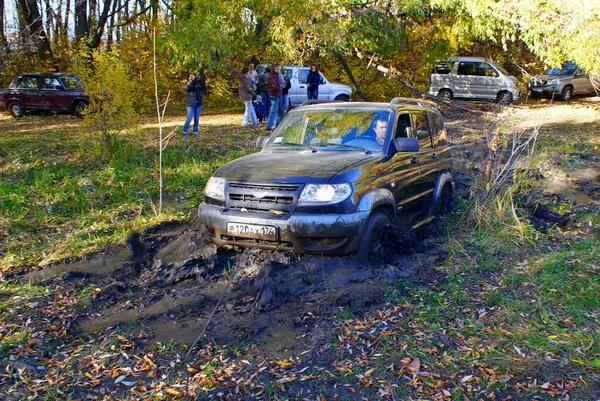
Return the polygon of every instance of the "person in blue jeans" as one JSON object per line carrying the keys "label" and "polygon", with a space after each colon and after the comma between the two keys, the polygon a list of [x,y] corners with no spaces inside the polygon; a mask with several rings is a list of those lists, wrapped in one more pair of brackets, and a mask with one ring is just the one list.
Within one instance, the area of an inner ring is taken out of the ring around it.
{"label": "person in blue jeans", "polygon": [[266,126],[266,130],[269,131],[273,130],[277,125],[279,121],[279,105],[282,98],[282,89],[280,84],[279,65],[275,64],[273,68],[270,72],[268,78],[268,88],[270,97],[271,107],[269,114],[268,120]]}
{"label": "person in blue jeans", "polygon": [[188,135],[190,124],[193,117],[194,120],[193,129],[192,133],[197,136],[199,129],[199,120],[203,103],[202,94],[205,90],[205,81],[203,75],[200,70],[198,75],[192,74],[189,75],[188,80],[184,87],[186,94],[186,104],[187,116],[182,130],[183,135]]}
{"label": "person in blue jeans", "polygon": [[318,99],[318,86],[322,83],[322,79],[318,67],[314,64],[312,64],[306,79],[308,99]]}

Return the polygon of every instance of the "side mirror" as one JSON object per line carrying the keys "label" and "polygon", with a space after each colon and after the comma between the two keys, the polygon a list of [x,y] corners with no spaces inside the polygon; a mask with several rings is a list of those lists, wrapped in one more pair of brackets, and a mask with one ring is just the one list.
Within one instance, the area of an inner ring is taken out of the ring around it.
{"label": "side mirror", "polygon": [[396,152],[415,152],[419,151],[419,140],[415,138],[395,138],[393,141],[394,147]]}
{"label": "side mirror", "polygon": [[268,138],[267,136],[261,136],[256,139],[256,147],[259,148],[263,148]]}

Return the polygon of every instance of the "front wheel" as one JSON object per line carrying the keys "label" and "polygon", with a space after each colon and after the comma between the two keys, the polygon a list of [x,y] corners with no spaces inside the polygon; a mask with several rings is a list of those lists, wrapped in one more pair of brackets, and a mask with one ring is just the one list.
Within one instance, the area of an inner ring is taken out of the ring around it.
{"label": "front wheel", "polygon": [[561,94],[561,99],[564,101],[568,101],[572,98],[573,92],[573,88],[570,86],[568,86],[564,88]]}
{"label": "front wheel", "polygon": [[510,92],[504,91],[505,92],[500,92],[497,96],[497,103],[503,105],[507,105],[511,103],[512,103],[513,99],[512,95]]}
{"label": "front wheel", "polygon": [[15,118],[19,118],[23,116],[24,112],[23,108],[20,102],[13,101],[8,104],[8,109],[11,115]]}
{"label": "front wheel", "polygon": [[348,95],[339,95],[337,96],[336,96],[334,100],[341,101],[348,101],[350,100]]}
{"label": "front wheel", "polygon": [[358,256],[361,260],[369,262],[378,262],[383,260],[386,254],[383,243],[385,227],[389,225],[391,221],[389,217],[385,212],[377,211],[370,216],[365,225],[359,244]]}

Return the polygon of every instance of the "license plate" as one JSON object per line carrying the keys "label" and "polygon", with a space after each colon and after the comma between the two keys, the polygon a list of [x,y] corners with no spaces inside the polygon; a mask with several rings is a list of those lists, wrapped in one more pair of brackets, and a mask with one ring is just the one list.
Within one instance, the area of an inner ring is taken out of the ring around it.
{"label": "license plate", "polygon": [[226,227],[227,233],[232,235],[252,238],[256,238],[268,240],[276,240],[276,227],[272,226],[268,226],[252,224],[227,222]]}
{"label": "license plate", "polygon": [[534,92],[542,92],[542,89],[536,88],[531,88],[531,91]]}

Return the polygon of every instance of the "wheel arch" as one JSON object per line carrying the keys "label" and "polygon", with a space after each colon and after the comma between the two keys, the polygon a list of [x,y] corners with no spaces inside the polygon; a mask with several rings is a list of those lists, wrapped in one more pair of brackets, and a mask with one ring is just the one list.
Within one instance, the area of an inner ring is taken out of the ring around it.
{"label": "wheel arch", "polygon": [[455,189],[455,185],[452,179],[452,176],[450,172],[446,171],[441,174],[438,178],[432,197],[428,212],[428,215],[433,216],[436,210],[436,204],[440,201],[443,190],[445,186],[450,185],[453,192]]}

